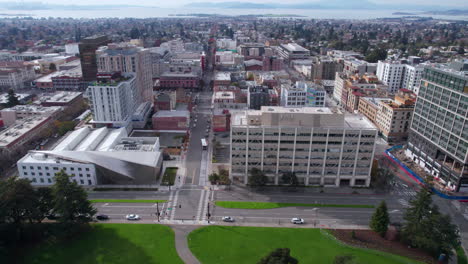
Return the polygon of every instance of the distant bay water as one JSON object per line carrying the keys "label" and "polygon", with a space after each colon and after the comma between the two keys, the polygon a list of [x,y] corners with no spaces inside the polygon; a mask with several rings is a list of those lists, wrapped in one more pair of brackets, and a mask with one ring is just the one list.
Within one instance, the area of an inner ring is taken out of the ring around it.
{"label": "distant bay water", "polygon": [[[393,15],[394,12],[403,11],[401,10],[354,10],[320,9],[231,9],[205,8],[201,9],[195,8],[168,8],[146,7],[130,7],[132,8],[93,9],[87,10],[83,9],[71,10],[59,10],[55,9],[41,10],[5,10],[0,8],[0,17],[11,17],[16,15],[25,16],[29,15],[36,18],[49,17],[78,18],[130,18],[175,17],[170,15],[179,14],[214,14],[235,16],[240,15],[290,14],[292,15],[303,16],[302,19],[367,19],[384,18],[401,17],[405,15]],[[442,19],[461,20],[468,21],[468,16],[455,16],[433,15],[419,15],[423,17],[430,17]],[[405,12],[421,13],[409,10]]]}

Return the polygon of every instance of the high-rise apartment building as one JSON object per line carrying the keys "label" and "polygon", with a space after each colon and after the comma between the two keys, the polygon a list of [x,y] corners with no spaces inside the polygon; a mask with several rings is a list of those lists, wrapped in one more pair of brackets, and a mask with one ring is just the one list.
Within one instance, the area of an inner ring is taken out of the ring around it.
{"label": "high-rise apartment building", "polygon": [[292,108],[264,106],[259,110],[251,110],[234,113],[231,119],[231,176],[233,180],[246,184],[248,183],[249,172],[254,168],[260,169],[267,175],[269,184],[280,184],[282,173],[294,172],[297,176],[300,184],[309,185],[344,186],[370,186],[370,171],[374,153],[377,131],[371,123],[358,115],[346,115],[341,112],[328,108],[316,108],[312,107]]}
{"label": "high-rise apartment building", "polygon": [[[388,91],[392,93],[396,93],[399,89],[404,88],[408,89],[418,94],[419,85],[422,72],[424,68],[424,64],[407,64],[407,61],[403,60],[401,61],[379,61],[377,68],[377,76],[384,84],[388,85]],[[419,62],[419,60],[410,60],[415,62]]]}
{"label": "high-rise apartment building", "polygon": [[115,73],[98,75],[98,80],[90,85],[87,91],[90,101],[93,114],[93,119],[92,123],[99,125],[110,125],[114,127],[127,127],[131,120],[132,115],[138,105],[136,101],[137,96],[136,81],[135,75],[132,73],[128,73],[122,76],[117,72]]}
{"label": "high-rise apartment building", "polygon": [[422,64],[418,64],[420,65],[405,65],[404,73],[402,83],[402,88],[404,88],[412,91],[417,95],[419,91],[419,87],[423,70],[424,70],[424,65]]}
{"label": "high-rise apartment building", "polygon": [[81,64],[83,79],[84,81],[88,82],[96,80],[97,69],[96,54],[96,50],[101,46],[107,45],[109,42],[107,36],[93,36],[83,39],[79,44],[79,49]]}
{"label": "high-rise apartment building", "polygon": [[388,91],[391,93],[395,93],[402,87],[402,83],[405,67],[406,66],[399,61],[379,61],[377,68],[377,76],[382,83],[388,85]]}
{"label": "high-rise apartment building", "polygon": [[136,83],[138,92],[136,103],[149,102],[153,102],[152,90],[153,86],[152,81],[152,67],[150,50],[126,43],[117,44],[112,43],[107,46],[100,47],[96,52],[96,55],[98,67],[98,72],[110,72],[119,71],[123,73],[136,73]]}
{"label": "high-rise apartment building", "polygon": [[[458,191],[468,192],[468,72],[459,70],[463,68],[448,67],[444,65],[434,65],[424,67],[421,83],[412,121],[409,140],[405,154],[432,175],[448,188]],[[449,66],[457,66],[458,62]],[[466,59],[463,64],[468,64]]]}

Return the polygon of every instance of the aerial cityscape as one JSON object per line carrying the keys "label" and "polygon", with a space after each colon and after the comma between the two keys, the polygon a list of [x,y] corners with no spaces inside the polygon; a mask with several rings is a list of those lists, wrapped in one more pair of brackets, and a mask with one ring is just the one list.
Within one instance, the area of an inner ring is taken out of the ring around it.
{"label": "aerial cityscape", "polygon": [[281,264],[468,263],[468,5],[463,1],[359,1],[265,1],[211,2],[180,0],[170,3],[132,2],[117,0],[65,2],[61,1],[29,2],[0,0],[0,263],[55,264],[185,263],[190,264]]}

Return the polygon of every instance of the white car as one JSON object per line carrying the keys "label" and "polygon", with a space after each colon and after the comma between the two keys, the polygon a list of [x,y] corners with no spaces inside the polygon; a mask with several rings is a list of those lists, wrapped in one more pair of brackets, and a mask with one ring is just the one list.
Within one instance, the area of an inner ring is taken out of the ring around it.
{"label": "white car", "polygon": [[292,218],[291,221],[291,223],[296,224],[304,224],[304,220],[301,218]]}
{"label": "white car", "polygon": [[222,221],[225,222],[234,222],[235,221],[233,217],[228,216],[224,216],[223,218],[222,216]]}
{"label": "white car", "polygon": [[135,214],[128,214],[127,216],[126,214],[126,219],[129,220],[140,220],[140,216]]}

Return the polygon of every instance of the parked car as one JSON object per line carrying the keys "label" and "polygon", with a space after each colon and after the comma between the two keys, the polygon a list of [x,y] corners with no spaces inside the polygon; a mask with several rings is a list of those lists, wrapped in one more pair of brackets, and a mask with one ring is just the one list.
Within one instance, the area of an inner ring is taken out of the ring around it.
{"label": "parked car", "polygon": [[55,220],[61,217],[61,215],[56,213],[53,213],[53,212],[46,216],[47,218],[47,219],[51,220]]}
{"label": "parked car", "polygon": [[127,216],[126,214],[126,219],[129,220],[140,220],[140,216],[135,214],[128,214]]}
{"label": "parked car", "polygon": [[223,218],[222,216],[222,221],[225,222],[234,222],[235,221],[233,217],[228,216],[224,216]]}
{"label": "parked car", "polygon": [[296,224],[304,224],[304,220],[301,218],[292,218],[291,221],[291,223]]}
{"label": "parked car", "polygon": [[109,216],[101,214],[99,215],[97,215],[96,218],[98,220],[108,220],[109,218]]}

